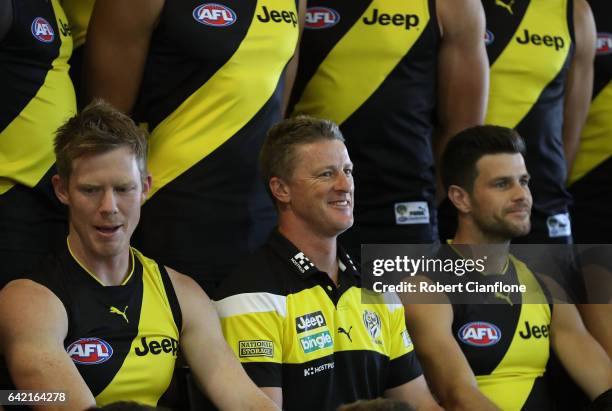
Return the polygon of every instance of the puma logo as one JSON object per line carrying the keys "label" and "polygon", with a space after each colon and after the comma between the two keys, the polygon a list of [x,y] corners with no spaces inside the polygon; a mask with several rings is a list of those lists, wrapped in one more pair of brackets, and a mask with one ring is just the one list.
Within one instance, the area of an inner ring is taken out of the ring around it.
{"label": "puma logo", "polygon": [[513,11],[512,8],[514,4],[515,0],[511,0],[507,3],[506,3],[502,0],[495,0],[495,5],[496,5],[505,9],[512,15],[513,15]]}
{"label": "puma logo", "polygon": [[126,315],[126,312],[128,308],[128,306],[125,306],[124,310],[122,311],[113,306],[111,306],[110,309],[110,313],[116,314],[124,318],[127,324],[128,323],[129,325],[129,321]]}
{"label": "puma logo", "polygon": [[350,335],[351,332],[353,327],[351,326],[348,331],[348,333],[343,327],[339,327],[338,330],[339,333],[344,334],[348,337],[351,343],[352,343],[352,339]]}
{"label": "puma logo", "polygon": [[495,292],[495,297],[501,299],[505,301],[510,305],[511,305],[512,307],[513,303],[510,298],[509,295],[503,294],[499,292]]}

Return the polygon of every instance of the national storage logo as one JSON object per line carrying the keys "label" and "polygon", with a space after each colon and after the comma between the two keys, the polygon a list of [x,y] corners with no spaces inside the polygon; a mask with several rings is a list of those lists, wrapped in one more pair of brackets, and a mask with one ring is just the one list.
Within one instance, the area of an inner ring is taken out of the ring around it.
{"label": "national storage logo", "polygon": [[327,325],[324,317],[321,311],[316,311],[296,318],[296,330],[297,334],[299,334],[311,330],[322,327]]}
{"label": "national storage logo", "polygon": [[333,347],[333,341],[330,334],[327,330],[319,333],[314,334],[304,337],[300,338],[300,342],[302,346],[304,353],[306,354],[320,350],[326,348]]}
{"label": "national storage logo", "polygon": [[247,340],[243,341],[239,341],[239,358],[254,357],[267,357],[272,358],[274,355],[274,346],[272,341],[268,340]]}

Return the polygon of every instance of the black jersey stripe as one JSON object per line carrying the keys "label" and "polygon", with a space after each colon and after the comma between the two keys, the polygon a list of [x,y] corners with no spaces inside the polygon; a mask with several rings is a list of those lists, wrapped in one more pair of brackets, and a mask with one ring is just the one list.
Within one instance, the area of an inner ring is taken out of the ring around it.
{"label": "black jersey stripe", "polygon": [[182,327],[182,314],[177,296],[168,273],[165,266],[161,264],[158,264],[158,268],[160,272],[166,294],[172,313],[174,321],[179,333],[181,333]]}

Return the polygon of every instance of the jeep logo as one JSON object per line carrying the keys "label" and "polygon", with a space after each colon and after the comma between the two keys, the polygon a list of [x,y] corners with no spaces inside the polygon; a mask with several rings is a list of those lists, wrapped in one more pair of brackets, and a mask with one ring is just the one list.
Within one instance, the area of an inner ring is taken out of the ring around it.
{"label": "jeep logo", "polygon": [[317,311],[296,318],[296,331],[298,334],[314,329],[319,328],[326,325],[325,319],[321,311]]}
{"label": "jeep logo", "polygon": [[365,17],[362,19],[364,24],[369,25],[379,24],[385,26],[391,24],[395,26],[405,26],[405,29],[408,30],[419,25],[420,20],[418,15],[408,14],[404,15],[400,14],[389,15],[391,14],[383,13],[379,14],[379,10],[375,8],[372,15],[368,21],[368,17]]}
{"label": "jeep logo", "polygon": [[521,338],[526,339],[534,338],[536,339],[545,338],[549,338],[550,330],[550,324],[536,325],[532,325],[526,320],[524,324],[526,329],[520,331],[519,334]]}
{"label": "jeep logo", "polygon": [[296,13],[292,11],[283,10],[279,12],[276,10],[268,11],[267,6],[262,7],[263,12],[263,16],[259,14],[257,16],[258,20],[264,23],[271,21],[278,23],[282,22],[289,23],[296,27],[298,22]]}
{"label": "jeep logo", "polygon": [[178,347],[178,341],[172,338],[164,338],[160,341],[156,340],[152,340],[149,342],[147,342],[147,337],[141,337],[141,347],[135,347],[135,354],[139,356],[144,356],[148,354],[157,355],[163,352],[166,353],[172,353],[173,357],[177,355]]}
{"label": "jeep logo", "polygon": [[537,34],[530,34],[526,28],[523,34],[523,38],[517,36],[516,41],[520,44],[526,44],[531,43],[537,46],[543,45],[547,47],[554,47],[555,51],[559,51],[565,47],[565,43],[562,37],[558,36],[554,36],[546,35],[542,36]]}

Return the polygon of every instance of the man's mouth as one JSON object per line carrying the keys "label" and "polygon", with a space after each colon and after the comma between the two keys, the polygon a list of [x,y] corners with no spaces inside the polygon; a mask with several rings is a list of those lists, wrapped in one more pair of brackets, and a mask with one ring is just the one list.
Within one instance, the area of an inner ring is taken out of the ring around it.
{"label": "man's mouth", "polygon": [[119,229],[123,226],[120,224],[118,225],[112,225],[94,226],[97,231],[102,234],[107,235],[111,235],[119,231]]}

